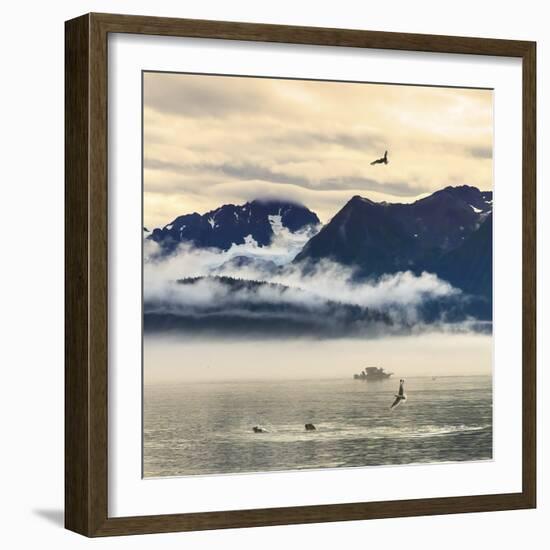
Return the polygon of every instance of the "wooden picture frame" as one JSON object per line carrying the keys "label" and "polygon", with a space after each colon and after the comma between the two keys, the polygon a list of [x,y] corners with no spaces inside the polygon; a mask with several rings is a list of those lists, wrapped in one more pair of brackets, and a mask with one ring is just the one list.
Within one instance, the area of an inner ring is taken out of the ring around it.
{"label": "wooden picture frame", "polygon": [[[65,528],[87,536],[101,536],[323,522],[532,508],[536,506],[536,127],[536,46],[535,42],[366,31],[102,14],[88,14],[66,22],[65,32],[66,124],[65,197],[66,275],[65,438]],[[522,456],[523,488],[519,493],[309,506],[131,517],[108,517],[108,404],[107,400],[108,356],[107,339],[108,305],[107,66],[107,38],[109,33],[117,33],[334,46],[513,57],[521,59],[523,75],[523,182],[523,343],[522,388],[523,426]]]}

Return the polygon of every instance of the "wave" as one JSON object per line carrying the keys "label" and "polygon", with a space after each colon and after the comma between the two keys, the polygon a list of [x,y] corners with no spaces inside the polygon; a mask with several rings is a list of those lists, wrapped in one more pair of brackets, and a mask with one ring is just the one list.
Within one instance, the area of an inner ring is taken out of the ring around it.
{"label": "wave", "polygon": [[371,427],[333,423],[318,424],[315,431],[306,432],[304,428],[294,424],[273,426],[267,423],[261,424],[268,432],[256,435],[249,427],[238,430],[216,434],[216,438],[235,440],[252,440],[260,442],[275,443],[303,442],[314,440],[332,441],[370,439],[413,439],[449,436],[464,433],[484,431],[491,428],[491,424],[475,425],[429,425],[417,427],[389,427],[375,426]]}

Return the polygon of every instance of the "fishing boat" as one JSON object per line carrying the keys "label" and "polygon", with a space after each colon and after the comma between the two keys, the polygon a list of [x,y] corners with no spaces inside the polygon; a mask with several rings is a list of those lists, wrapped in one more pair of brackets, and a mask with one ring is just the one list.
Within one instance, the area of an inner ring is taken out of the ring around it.
{"label": "fishing boat", "polygon": [[375,367],[367,367],[358,374],[354,374],[353,378],[357,380],[372,381],[378,381],[387,379],[391,377],[394,373],[387,373],[383,368]]}

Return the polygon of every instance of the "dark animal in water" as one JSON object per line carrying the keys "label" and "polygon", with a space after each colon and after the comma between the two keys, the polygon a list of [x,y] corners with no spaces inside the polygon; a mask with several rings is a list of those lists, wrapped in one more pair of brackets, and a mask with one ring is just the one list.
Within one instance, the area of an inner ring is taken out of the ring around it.
{"label": "dark animal in water", "polygon": [[316,427],[311,423],[306,423],[305,426],[305,430],[308,431],[312,431],[316,430]]}
{"label": "dark animal in water", "polygon": [[259,426],[255,426],[252,428],[254,433],[267,433],[267,430]]}
{"label": "dark animal in water", "polygon": [[387,151],[385,151],[384,156],[381,158],[377,159],[370,163],[371,165],[382,164],[388,164]]}

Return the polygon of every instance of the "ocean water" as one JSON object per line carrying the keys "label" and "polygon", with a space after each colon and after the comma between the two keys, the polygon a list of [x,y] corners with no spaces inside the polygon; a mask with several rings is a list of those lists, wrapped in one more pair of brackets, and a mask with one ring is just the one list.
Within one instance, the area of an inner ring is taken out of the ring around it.
{"label": "ocean water", "polygon": [[[484,460],[492,459],[492,382],[489,376],[407,378],[405,388],[408,400],[394,410],[388,410],[399,385],[398,379],[376,382],[348,380],[327,380],[216,382],[144,386],[143,477],[177,476],[309,469]],[[254,425],[261,425],[269,432],[258,434],[252,431]],[[306,432],[303,424],[312,422],[317,431]]]}

